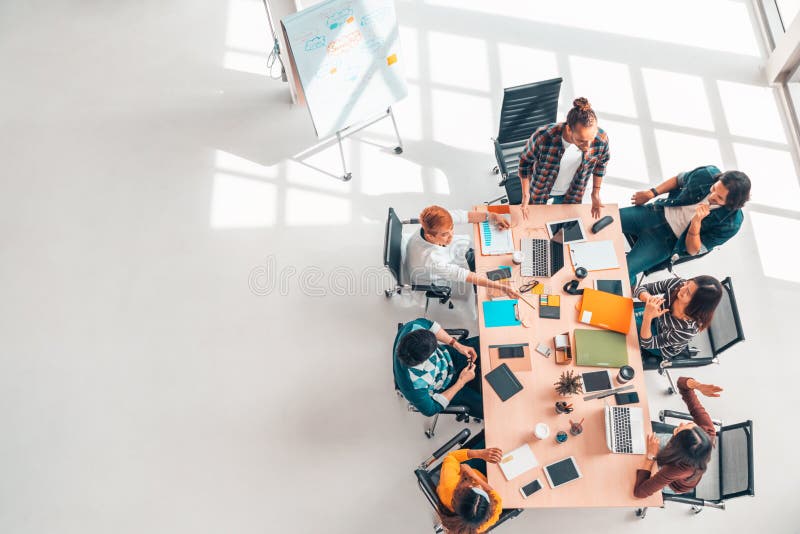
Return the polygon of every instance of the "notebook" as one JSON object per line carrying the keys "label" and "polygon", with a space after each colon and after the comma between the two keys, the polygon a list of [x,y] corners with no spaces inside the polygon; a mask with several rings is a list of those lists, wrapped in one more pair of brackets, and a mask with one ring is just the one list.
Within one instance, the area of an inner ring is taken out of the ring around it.
{"label": "notebook", "polygon": [[[481,251],[483,255],[494,255],[509,254],[514,251],[514,247],[511,229],[499,230],[495,225],[489,221],[479,222],[479,231],[481,242]],[[511,221],[510,215],[503,215],[509,222]]]}
{"label": "notebook", "polygon": [[[494,368],[503,363],[507,364],[511,371],[522,372],[532,370],[532,360],[530,355],[530,351],[528,343],[517,343],[519,344],[501,345],[489,345],[489,351],[491,367]],[[503,347],[515,349],[520,349],[522,356],[500,356],[500,350]]]}
{"label": "notebook", "polygon": [[482,304],[483,307],[484,321],[486,327],[519,326],[521,323],[518,318],[517,309],[518,300],[514,299],[504,299],[500,300],[484,301]]}
{"label": "notebook", "polygon": [[505,477],[509,481],[539,465],[537,460],[530,446],[527,443],[505,454],[500,461],[499,466]]}
{"label": "notebook", "polygon": [[599,279],[594,281],[594,290],[602,291],[620,296],[623,296],[622,287],[622,280],[605,280]]}
{"label": "notebook", "polygon": [[578,315],[578,320],[583,323],[618,332],[625,334],[630,330],[633,316],[633,302],[631,298],[623,297],[589,288],[585,288]]}
{"label": "notebook", "polygon": [[500,399],[504,402],[523,389],[522,386],[507,364],[504,363],[486,374],[485,378],[489,384],[497,394]]}
{"label": "notebook", "polygon": [[597,241],[573,243],[569,243],[570,255],[574,268],[583,267],[588,271],[593,271],[619,268],[619,264],[614,247],[613,241],[609,240]]}
{"label": "notebook", "polygon": [[626,336],[620,333],[604,330],[574,329],[575,343],[576,365],[581,366],[604,367],[613,367],[618,368],[628,363]]}

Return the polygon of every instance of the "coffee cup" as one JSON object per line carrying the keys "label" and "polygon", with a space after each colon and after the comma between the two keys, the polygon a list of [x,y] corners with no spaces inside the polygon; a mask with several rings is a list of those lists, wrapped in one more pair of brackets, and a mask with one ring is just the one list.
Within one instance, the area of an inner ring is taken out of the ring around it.
{"label": "coffee cup", "polygon": [[616,381],[620,384],[624,384],[628,382],[633,378],[635,374],[634,370],[631,366],[625,365],[620,368],[616,377]]}
{"label": "coffee cup", "polygon": [[537,423],[534,429],[534,435],[537,439],[541,440],[545,439],[550,436],[550,431],[549,426],[545,423]]}
{"label": "coffee cup", "polygon": [[514,264],[521,264],[524,260],[524,253],[521,251],[513,251],[512,254],[512,260]]}

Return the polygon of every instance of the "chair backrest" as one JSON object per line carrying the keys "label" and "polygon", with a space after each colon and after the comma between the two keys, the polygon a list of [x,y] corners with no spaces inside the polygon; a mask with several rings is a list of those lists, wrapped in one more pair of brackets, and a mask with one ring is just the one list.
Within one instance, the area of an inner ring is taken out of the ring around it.
{"label": "chair backrest", "polygon": [[753,426],[752,421],[748,421],[732,425],[723,426],[718,436],[719,461],[719,479],[721,499],[729,499],[746,495],[754,495],[753,437]]}
{"label": "chair backrest", "polygon": [[721,283],[723,287],[723,296],[718,306],[715,311],[714,316],[708,328],[708,334],[712,352],[714,356],[728,349],[737,343],[745,339],[733,290],[731,278],[727,277]]}
{"label": "chair backrest", "polygon": [[402,254],[402,243],[403,237],[402,232],[403,224],[393,209],[389,207],[385,231],[384,252],[384,264],[392,274],[398,284],[402,283],[401,278]]}
{"label": "chair backrest", "polygon": [[553,79],[504,89],[504,93],[497,141],[502,144],[515,141],[525,140],[530,137],[537,128],[556,121],[558,102],[562,78]]}

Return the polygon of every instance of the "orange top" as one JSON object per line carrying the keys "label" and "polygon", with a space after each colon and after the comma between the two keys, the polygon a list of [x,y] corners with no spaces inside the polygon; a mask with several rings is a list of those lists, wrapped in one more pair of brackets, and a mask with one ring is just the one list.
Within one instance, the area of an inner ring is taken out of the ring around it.
{"label": "orange top", "polygon": [[[468,460],[468,449],[459,449],[448,454],[445,458],[442,464],[439,483],[437,487],[437,493],[444,506],[449,510],[454,511],[452,503],[455,490],[461,479],[460,468],[460,464]],[[502,511],[502,506],[501,497],[493,490],[489,490],[489,495],[491,500],[494,505],[494,512],[478,530],[479,533],[485,531],[497,522]],[[476,470],[475,473],[485,481],[486,477],[481,473]]]}

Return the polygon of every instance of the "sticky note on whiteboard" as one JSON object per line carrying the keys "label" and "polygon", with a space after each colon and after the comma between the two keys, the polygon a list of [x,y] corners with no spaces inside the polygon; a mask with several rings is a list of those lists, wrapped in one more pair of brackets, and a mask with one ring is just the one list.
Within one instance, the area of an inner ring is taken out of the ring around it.
{"label": "sticky note on whiteboard", "polygon": [[387,64],[390,65],[391,65],[397,62],[397,55],[395,54],[393,54],[387,57]]}
{"label": "sticky note on whiteboard", "polygon": [[584,311],[581,317],[581,322],[588,324],[590,324],[592,316],[592,312],[590,311]]}

